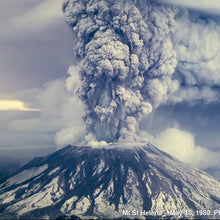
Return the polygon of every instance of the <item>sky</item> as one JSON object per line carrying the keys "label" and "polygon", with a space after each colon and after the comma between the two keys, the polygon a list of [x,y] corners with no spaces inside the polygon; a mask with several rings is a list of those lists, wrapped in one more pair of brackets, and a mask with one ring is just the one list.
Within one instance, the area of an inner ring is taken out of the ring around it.
{"label": "sky", "polygon": [[71,58],[72,51],[70,46],[72,39],[70,28],[66,24],[61,9],[61,0],[48,1],[42,0],[36,1],[20,0],[18,1],[14,0],[10,1],[1,0],[0,27],[0,44],[1,50],[0,54],[1,66],[1,76],[0,98],[6,98],[6,96],[11,98],[15,97],[15,92],[21,89],[39,86],[39,87],[49,80],[65,76],[66,70],[71,63]]}
{"label": "sky", "polygon": [[[8,157],[13,163],[17,156],[18,161],[26,161],[35,156],[47,154],[69,143],[76,144],[85,130],[85,126],[81,117],[85,105],[78,98],[68,91],[66,87],[73,87],[78,84],[77,71],[72,67],[68,67],[76,63],[73,59],[73,44],[72,33],[63,16],[61,8],[62,0],[1,0],[0,17],[0,139],[0,159],[7,161]],[[216,159],[220,151],[220,138],[219,134],[220,126],[220,103],[217,95],[213,101],[206,102],[204,99],[196,103],[184,103],[184,100],[167,103],[160,106],[140,123],[140,135],[147,138],[162,149],[182,160],[201,169],[206,169],[213,175],[220,179],[220,162]],[[191,1],[185,0],[181,2],[181,6],[194,10],[201,16],[219,21],[220,5],[217,0],[207,1],[203,0]],[[191,67],[192,72],[201,71],[201,79],[205,80],[207,85],[211,84],[212,80],[219,80],[220,61],[218,56],[207,68],[207,73],[211,68],[216,74],[214,79],[206,76],[206,72],[202,72],[196,65]],[[204,53],[204,59],[211,57],[216,45],[210,45],[206,42],[220,42],[218,33],[213,32],[209,39],[203,39],[207,47]],[[204,26],[191,26],[195,33],[200,33]],[[186,55],[181,48],[176,48],[179,52],[179,56],[183,59]],[[70,74],[76,75],[73,82],[66,81]],[[189,35],[184,23],[180,21],[185,35]],[[171,0],[165,2],[180,5],[179,1]],[[180,35],[175,41],[184,41],[187,37],[182,40]],[[181,151],[185,146],[189,146],[187,150]],[[207,33],[211,33],[212,29],[206,29]],[[189,157],[197,154],[197,159]],[[191,62],[200,62],[198,59]],[[215,92],[219,93],[218,87]],[[190,51],[188,57],[192,56]],[[208,99],[213,98],[207,95]],[[195,48],[200,47],[195,44]]]}

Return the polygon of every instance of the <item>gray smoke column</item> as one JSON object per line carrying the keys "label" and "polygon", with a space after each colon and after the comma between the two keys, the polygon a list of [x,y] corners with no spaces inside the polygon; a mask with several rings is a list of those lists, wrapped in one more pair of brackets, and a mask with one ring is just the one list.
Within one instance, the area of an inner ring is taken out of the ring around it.
{"label": "gray smoke column", "polygon": [[[161,5],[155,1],[148,0],[144,1],[132,0],[67,0],[63,5],[63,10],[67,23],[72,27],[75,41],[74,48],[74,52],[79,61],[76,67],[80,75],[81,83],[77,93],[86,105],[86,112],[84,117],[88,131],[92,132],[100,142],[103,140],[108,142],[121,141],[125,141],[130,142],[138,140],[136,133],[138,130],[138,124],[143,117],[151,113],[152,109],[167,101],[168,95],[177,89],[178,85],[177,81],[172,81],[172,75],[177,64],[176,55],[171,40],[171,36],[176,28],[174,17],[178,11],[174,7],[166,5]],[[72,75],[68,80],[74,79],[77,76]]]}

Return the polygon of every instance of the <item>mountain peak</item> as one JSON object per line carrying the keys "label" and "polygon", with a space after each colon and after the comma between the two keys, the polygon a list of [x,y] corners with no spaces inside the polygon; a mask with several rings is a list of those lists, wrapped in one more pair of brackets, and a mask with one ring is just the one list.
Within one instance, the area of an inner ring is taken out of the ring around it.
{"label": "mountain peak", "polygon": [[153,146],[149,143],[141,144],[112,144],[108,147],[104,146],[95,147],[83,146],[79,147],[70,145],[48,156],[44,157],[36,158],[24,166],[16,173],[0,185],[0,208],[1,212],[0,217],[7,218],[13,217],[26,218],[42,218],[46,216],[50,218],[55,218],[59,216],[70,216],[72,215],[84,218],[118,218],[122,217],[127,218],[148,218],[189,217],[196,216],[196,210],[212,210],[220,208],[220,182],[216,180],[204,172],[194,168],[192,168]]}

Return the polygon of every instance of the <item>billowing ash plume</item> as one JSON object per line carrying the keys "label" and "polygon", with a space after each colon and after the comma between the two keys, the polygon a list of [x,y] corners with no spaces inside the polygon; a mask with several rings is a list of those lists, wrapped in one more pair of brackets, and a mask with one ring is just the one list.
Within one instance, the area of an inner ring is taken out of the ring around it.
{"label": "billowing ash plume", "polygon": [[[171,40],[171,34],[176,30],[176,24],[174,18],[177,12],[176,8],[169,6],[160,5],[154,1],[128,0],[68,0],[62,5],[66,20],[73,30],[75,42],[74,49],[75,54],[79,59],[78,68],[81,79],[81,85],[77,93],[87,106],[86,112],[84,117],[88,130],[95,134],[97,140],[104,140],[108,142],[118,141],[137,141],[136,133],[139,121],[161,103],[166,101],[169,93],[171,93],[177,89],[178,85],[177,81],[172,81],[172,75],[177,64],[176,55]],[[72,75],[68,80],[69,81],[76,76]]]}
{"label": "billowing ash plume", "polygon": [[215,18],[208,16],[201,16],[200,13],[188,10],[181,10],[176,19],[178,27],[172,38],[173,45],[177,55],[178,64],[176,68],[175,74],[174,74],[180,85],[177,91],[169,97],[169,101],[176,103],[181,102],[196,103],[196,101],[215,102],[219,102],[220,98],[219,87],[220,89],[220,17]]}

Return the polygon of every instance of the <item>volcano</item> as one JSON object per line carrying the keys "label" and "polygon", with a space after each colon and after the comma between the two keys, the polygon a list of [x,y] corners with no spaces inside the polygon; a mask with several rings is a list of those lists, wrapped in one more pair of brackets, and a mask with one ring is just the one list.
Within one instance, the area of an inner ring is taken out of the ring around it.
{"label": "volcano", "polygon": [[[21,168],[14,174],[1,183],[0,188],[0,218],[8,219],[30,219],[45,218],[55,219],[61,216],[64,218],[103,218],[107,219],[118,218],[138,219],[143,218],[155,219],[168,218],[216,218],[220,217],[218,211],[220,208],[220,182],[216,180],[203,171],[190,167],[164,152],[158,149],[149,143],[141,144],[110,144],[106,146],[91,147],[87,146],[67,146],[46,157],[39,157],[34,159]],[[205,214],[200,213],[201,210],[207,210]]]}

